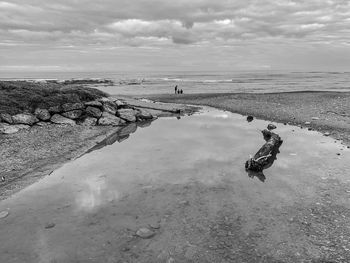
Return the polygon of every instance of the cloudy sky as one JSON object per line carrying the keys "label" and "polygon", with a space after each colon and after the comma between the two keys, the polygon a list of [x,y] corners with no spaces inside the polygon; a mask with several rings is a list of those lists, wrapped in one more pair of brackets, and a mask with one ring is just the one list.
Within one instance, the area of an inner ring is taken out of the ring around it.
{"label": "cloudy sky", "polygon": [[164,70],[264,70],[268,69],[307,70],[341,70],[350,71],[350,0],[344,0],[114,0],[9,0],[0,2],[0,71],[141,71]]}

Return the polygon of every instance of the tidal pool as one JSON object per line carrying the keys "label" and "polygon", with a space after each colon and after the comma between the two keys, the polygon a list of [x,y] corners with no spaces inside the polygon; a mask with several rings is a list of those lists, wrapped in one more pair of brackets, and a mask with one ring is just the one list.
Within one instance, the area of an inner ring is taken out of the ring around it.
{"label": "tidal pool", "polygon": [[[130,126],[112,136],[81,157],[66,164],[48,176],[0,203],[0,211],[8,211],[10,215],[0,220],[0,262],[175,262],[237,262],[302,262],[307,259],[336,259],[349,256],[349,229],[345,227],[349,223],[350,167],[350,151],[341,144],[316,132],[277,123],[276,131],[284,141],[272,167],[264,171],[267,180],[263,183],[256,178],[249,178],[244,168],[244,162],[264,144],[260,130],[266,128],[268,121],[257,120],[247,123],[246,117],[210,108],[204,108],[200,113],[179,118],[162,118],[142,127]],[[134,235],[139,227],[147,227],[156,233],[152,238],[146,240]],[[316,242],[322,242],[326,245],[337,243],[331,250],[325,250]],[[344,240],[338,239],[341,231]]]}

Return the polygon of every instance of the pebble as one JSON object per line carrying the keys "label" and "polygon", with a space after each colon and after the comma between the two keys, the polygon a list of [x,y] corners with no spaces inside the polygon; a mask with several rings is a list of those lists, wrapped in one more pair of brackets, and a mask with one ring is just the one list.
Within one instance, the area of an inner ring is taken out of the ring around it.
{"label": "pebble", "polygon": [[48,223],[45,225],[45,229],[49,229],[55,227],[55,223]]}
{"label": "pebble", "polygon": [[330,136],[330,133],[329,132],[325,132],[324,135],[325,136]]}
{"label": "pebble", "polygon": [[311,124],[311,122],[305,122],[305,125],[307,125]]}
{"label": "pebble", "polygon": [[249,122],[253,121],[254,117],[252,116],[247,116],[247,121]]}
{"label": "pebble", "polygon": [[6,218],[9,214],[9,212],[5,210],[6,211],[1,211],[0,214],[0,219]]}
{"label": "pebble", "polygon": [[149,226],[154,229],[159,229],[160,227],[160,223],[156,222],[157,223],[151,223]]}
{"label": "pebble", "polygon": [[310,119],[315,120],[319,120],[321,118],[317,117],[313,117]]}
{"label": "pebble", "polygon": [[272,124],[268,124],[267,128],[268,130],[272,130],[277,128],[276,125]]}
{"label": "pebble", "polygon": [[151,230],[145,227],[144,227],[142,228],[141,228],[136,231],[136,235],[142,238],[147,239],[153,237],[155,234],[156,233]]}

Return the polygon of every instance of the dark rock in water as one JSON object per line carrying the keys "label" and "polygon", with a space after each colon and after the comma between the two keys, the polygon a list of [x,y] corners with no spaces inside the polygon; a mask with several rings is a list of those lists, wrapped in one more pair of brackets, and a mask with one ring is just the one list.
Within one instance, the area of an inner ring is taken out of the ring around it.
{"label": "dark rock in water", "polygon": [[272,130],[277,128],[276,125],[272,124],[268,124],[267,128],[268,130]]}
{"label": "dark rock in water", "polygon": [[132,109],[119,109],[117,112],[117,116],[129,122],[135,122],[136,120],[137,111],[136,111]]}
{"label": "dark rock in water", "polygon": [[125,121],[118,117],[111,114],[107,112],[103,112],[102,116],[98,121],[98,125],[106,126],[110,125],[113,126],[117,126],[122,124],[126,122]]}
{"label": "dark rock in water", "polygon": [[95,118],[91,117],[87,117],[81,124],[81,125],[86,126],[93,126],[97,125],[97,121],[99,121]]}
{"label": "dark rock in water", "polygon": [[254,118],[254,117],[249,115],[248,117],[247,115],[247,120],[248,122],[252,122]]}
{"label": "dark rock in water", "polygon": [[55,106],[49,107],[48,111],[51,113],[58,113],[62,112],[62,107],[59,105]]}
{"label": "dark rock in water", "polygon": [[6,123],[0,123],[0,133],[5,134],[11,134],[15,133],[19,131],[19,128],[13,126],[16,126],[14,125],[10,125]]}
{"label": "dark rock in water", "polygon": [[16,124],[21,124],[32,125],[39,121],[34,115],[27,113],[23,113],[19,114],[12,116],[13,123]]}
{"label": "dark rock in water", "polygon": [[84,109],[84,104],[80,103],[66,103],[62,105],[62,110],[65,112],[76,110],[80,110]]}
{"label": "dark rock in water", "polygon": [[88,106],[102,108],[102,103],[98,101],[89,101],[91,102],[87,102],[83,103],[86,105],[84,106]]}
{"label": "dark rock in water", "polygon": [[34,113],[34,114],[39,120],[46,121],[50,120],[51,116],[48,110],[47,109],[43,109],[37,108]]}
{"label": "dark rock in water", "polygon": [[83,111],[81,110],[74,110],[70,111],[62,113],[62,116],[66,117],[70,119],[78,119],[83,113]]}
{"label": "dark rock in water", "polygon": [[55,223],[54,223],[50,222],[52,223],[48,223],[45,225],[45,229],[49,229],[55,227]]}
{"label": "dark rock in water", "polygon": [[76,124],[74,120],[64,117],[58,114],[56,114],[52,116],[50,120],[52,120],[50,121],[56,124],[61,124],[74,125]]}
{"label": "dark rock in water", "polygon": [[5,122],[9,124],[13,124],[12,116],[10,114],[6,113],[1,113],[0,116],[0,121],[1,121]]}
{"label": "dark rock in water", "polygon": [[153,237],[155,235],[155,231],[154,233],[153,231],[149,229],[144,227],[145,228],[141,228],[136,231],[136,235],[142,238],[147,239]]}
{"label": "dark rock in water", "polygon": [[87,115],[88,115],[95,118],[100,118],[102,115],[102,111],[99,109],[95,107],[89,106],[86,109],[86,111]]}

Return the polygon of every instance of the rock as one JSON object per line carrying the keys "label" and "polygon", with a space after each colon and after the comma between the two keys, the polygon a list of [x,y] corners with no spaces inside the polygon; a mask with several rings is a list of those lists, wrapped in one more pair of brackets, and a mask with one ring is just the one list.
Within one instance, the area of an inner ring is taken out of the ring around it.
{"label": "rock", "polygon": [[159,229],[161,226],[159,222],[153,222],[155,223],[151,223],[149,226],[153,229]]}
{"label": "rock", "polygon": [[142,238],[147,239],[153,237],[155,234],[156,233],[151,230],[145,227],[143,228],[141,228],[136,231],[136,235]]}
{"label": "rock", "polygon": [[0,116],[0,121],[7,122],[5,123],[13,124],[13,121],[11,115],[7,113],[1,113]]}
{"label": "rock", "polygon": [[80,118],[83,113],[83,111],[81,110],[73,110],[71,111],[65,112],[61,114],[61,115],[70,119],[74,119],[73,120]]}
{"label": "rock", "polygon": [[277,128],[276,125],[272,124],[268,124],[267,128],[268,130],[272,130]]}
{"label": "rock", "polygon": [[303,124],[308,125],[312,124],[310,123],[312,122],[306,122]]}
{"label": "rock", "polygon": [[314,129],[310,127],[309,126],[308,130],[311,131]]}
{"label": "rock", "polygon": [[58,113],[62,112],[62,107],[59,105],[55,106],[49,107],[48,111],[51,113]]}
{"label": "rock", "polygon": [[329,132],[325,132],[324,135],[325,136],[330,136],[330,133]]}
{"label": "rock", "polygon": [[0,214],[0,219],[6,218],[9,214],[9,212],[5,210],[3,211],[1,211]]}
{"label": "rock", "polygon": [[80,110],[84,109],[84,104],[80,103],[66,103],[62,105],[62,110],[65,112],[76,110]]}
{"label": "rock", "polygon": [[99,100],[102,104],[102,107],[103,111],[107,112],[111,114],[115,115],[117,110],[117,106],[114,101],[109,99],[110,98],[102,98]]}
{"label": "rock", "polygon": [[98,125],[106,126],[108,125],[117,126],[122,124],[126,122],[124,121],[118,117],[111,114],[107,112],[103,112],[102,116],[98,121]]}
{"label": "rock", "polygon": [[338,153],[336,154],[339,156],[342,154]]}
{"label": "rock", "polygon": [[136,116],[137,120],[141,120],[140,121],[144,120],[148,120],[153,119],[153,117],[151,113],[146,110],[142,109],[138,109],[136,113]]}
{"label": "rock", "polygon": [[64,117],[58,114],[56,114],[52,116],[50,120],[52,120],[50,121],[56,124],[61,124],[74,125],[76,124],[74,120]]}
{"label": "rock", "polygon": [[47,109],[43,109],[37,108],[34,113],[34,114],[39,120],[46,121],[50,120],[51,116],[48,110]]}
{"label": "rock", "polygon": [[15,127],[12,125],[7,124],[3,123],[0,123],[0,133],[5,134],[11,134],[15,133],[19,131],[19,128]]}
{"label": "rock", "polygon": [[84,106],[88,106],[102,108],[102,103],[98,101],[91,101],[83,103],[86,105]]}
{"label": "rock", "polygon": [[136,121],[136,117],[137,111],[136,111],[132,109],[119,109],[117,112],[117,116],[129,122],[134,122]]}
{"label": "rock", "polygon": [[86,126],[93,126],[97,125],[97,121],[99,121],[95,118],[91,117],[87,117],[81,124],[81,125]]}
{"label": "rock", "polygon": [[122,107],[127,105],[125,102],[117,99],[113,101],[115,102],[115,103],[118,108]]}
{"label": "rock", "polygon": [[19,114],[12,116],[13,123],[16,124],[21,124],[32,125],[39,121],[35,116],[29,113],[23,113]]}
{"label": "rock", "polygon": [[119,134],[119,136],[123,137],[135,132],[136,132],[137,128],[137,124],[135,123],[130,123],[125,126],[121,128],[118,134]]}
{"label": "rock", "polygon": [[55,227],[55,223],[49,222],[51,223],[46,223],[45,225],[45,229],[49,229]]}
{"label": "rock", "polygon": [[247,115],[247,121],[249,122],[253,121],[254,117],[249,115],[248,117]]}
{"label": "rock", "polygon": [[102,111],[99,109],[95,107],[89,106],[86,109],[86,111],[87,115],[88,115],[95,118],[100,118],[102,115]]}
{"label": "rock", "polygon": [[11,126],[20,130],[28,130],[32,127],[31,126],[23,124],[16,124],[18,125],[13,125]]}
{"label": "rock", "polygon": [[47,122],[39,121],[41,122],[36,123],[36,125],[41,127],[45,127],[51,124]]}
{"label": "rock", "polygon": [[310,119],[315,120],[319,120],[321,118],[317,117],[313,117]]}

